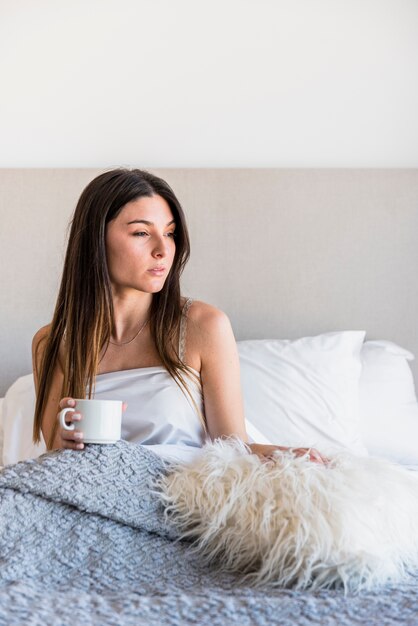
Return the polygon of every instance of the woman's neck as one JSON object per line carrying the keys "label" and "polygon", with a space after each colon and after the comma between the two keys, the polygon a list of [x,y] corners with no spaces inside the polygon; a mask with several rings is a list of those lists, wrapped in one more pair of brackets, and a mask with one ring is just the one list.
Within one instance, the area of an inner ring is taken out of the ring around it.
{"label": "woman's neck", "polygon": [[149,319],[152,300],[152,294],[140,292],[136,292],[133,294],[113,294],[114,326],[111,337],[111,341],[118,343],[129,341]]}

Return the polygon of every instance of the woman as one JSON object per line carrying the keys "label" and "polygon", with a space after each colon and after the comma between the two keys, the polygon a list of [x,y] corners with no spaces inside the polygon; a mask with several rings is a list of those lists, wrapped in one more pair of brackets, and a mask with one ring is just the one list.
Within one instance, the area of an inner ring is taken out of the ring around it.
{"label": "woman", "polygon": [[[142,443],[183,443],[200,447],[206,440],[235,435],[247,443],[240,379],[238,353],[230,322],[225,313],[210,304],[181,297],[180,276],[190,256],[189,236],[183,211],[173,191],[165,181],[145,171],[118,169],[98,175],[84,190],[78,202],[72,222],[60,289],[52,322],[37,332],[33,340],[33,367],[37,396],[33,437],[39,443],[41,430],[48,449],[65,448],[80,450],[84,447],[82,430],[67,431],[58,427],[57,412],[66,407],[75,407],[70,420],[77,423],[81,418],[73,398],[89,397],[125,400],[121,438]],[[249,444],[252,452],[265,459],[282,446]],[[327,459],[314,449],[294,449],[296,456],[306,455],[314,462],[326,463]]]}

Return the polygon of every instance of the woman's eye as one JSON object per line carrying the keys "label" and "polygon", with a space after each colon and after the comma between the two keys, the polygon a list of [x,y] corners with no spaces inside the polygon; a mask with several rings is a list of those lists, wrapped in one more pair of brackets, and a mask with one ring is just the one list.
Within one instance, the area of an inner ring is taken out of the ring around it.
{"label": "woman's eye", "polygon": [[[144,235],[148,235],[148,233],[144,231],[139,232],[133,233],[133,236],[137,237],[141,237],[141,239]],[[171,232],[167,234],[169,235],[167,236],[174,238],[176,237],[176,233],[175,232]]]}

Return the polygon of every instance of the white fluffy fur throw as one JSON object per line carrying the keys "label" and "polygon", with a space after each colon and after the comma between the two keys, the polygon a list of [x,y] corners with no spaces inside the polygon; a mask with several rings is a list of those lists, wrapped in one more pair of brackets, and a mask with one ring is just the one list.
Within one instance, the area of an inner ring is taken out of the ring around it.
{"label": "white fluffy fur throw", "polygon": [[346,453],[334,455],[331,465],[323,466],[311,462],[305,457],[295,457],[289,452],[275,452],[275,461],[264,463],[238,439],[230,438],[207,444],[194,462],[177,463],[169,474],[158,481],[156,486],[165,507],[166,520],[180,531],[182,538],[194,539],[191,549],[197,552],[206,564],[216,563],[222,569],[245,574],[244,578],[255,585],[267,583],[299,589],[310,587],[315,589],[343,586],[345,592],[373,588],[388,582],[399,582],[412,569],[418,568],[418,474],[381,459],[357,457]]}

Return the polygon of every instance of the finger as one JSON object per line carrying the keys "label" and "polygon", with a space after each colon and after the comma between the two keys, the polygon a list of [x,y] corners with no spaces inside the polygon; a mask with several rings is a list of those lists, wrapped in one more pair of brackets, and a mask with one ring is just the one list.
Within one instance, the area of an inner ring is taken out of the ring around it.
{"label": "finger", "polygon": [[69,449],[77,449],[79,450],[84,448],[83,436],[83,432],[79,430],[71,431],[67,431],[62,429],[60,433],[61,435],[62,447]]}
{"label": "finger", "polygon": [[123,412],[125,412],[128,406],[128,403],[124,402],[123,403],[122,408]]}
{"label": "finger", "polygon": [[[67,425],[67,426],[71,426],[72,423],[76,424],[80,419],[80,414],[74,413],[67,413],[64,420]],[[61,427],[62,431],[71,433],[75,431],[69,430],[67,431],[66,429]],[[60,415],[58,412],[57,419],[58,423],[60,423]]]}
{"label": "finger", "polygon": [[[65,416],[65,421],[67,425],[71,425],[72,422],[76,423],[80,421],[82,417],[80,413],[75,412],[73,413],[67,413]],[[60,418],[60,414],[57,415],[58,422]]]}
{"label": "finger", "polygon": [[63,440],[63,448],[68,449],[76,450],[80,450],[84,449],[84,443],[79,443],[71,441],[65,440]]}
{"label": "finger", "polygon": [[298,457],[304,456],[311,462],[322,464],[322,458],[318,451],[314,449],[310,448],[297,448],[293,450]]}
{"label": "finger", "polygon": [[74,399],[70,397],[65,397],[60,400],[59,405],[60,409],[63,409],[69,407],[75,407],[76,403]]}
{"label": "finger", "polygon": [[323,458],[317,457],[310,457],[309,461],[318,464],[323,465],[324,463],[322,459]]}
{"label": "finger", "polygon": [[320,458],[320,454],[317,450],[313,448],[309,448],[308,451],[309,456],[314,459],[318,459]]}
{"label": "finger", "polygon": [[320,459],[323,463],[327,463],[330,462],[330,459],[325,456],[326,455],[321,454],[318,450],[314,449],[313,448],[311,452],[314,453],[315,458],[316,458]]}
{"label": "finger", "polygon": [[79,442],[83,441],[84,435],[82,431],[78,430],[73,431],[69,431],[62,429],[61,432],[61,437],[63,440],[70,441],[74,441]]}
{"label": "finger", "polygon": [[304,448],[293,448],[292,451],[297,457],[304,456],[308,456],[309,458],[310,450],[311,449]]}
{"label": "finger", "polygon": [[311,461],[319,464],[326,465],[328,461],[327,460],[327,459],[320,454],[321,453],[315,452],[317,453],[310,457],[310,459]]}

